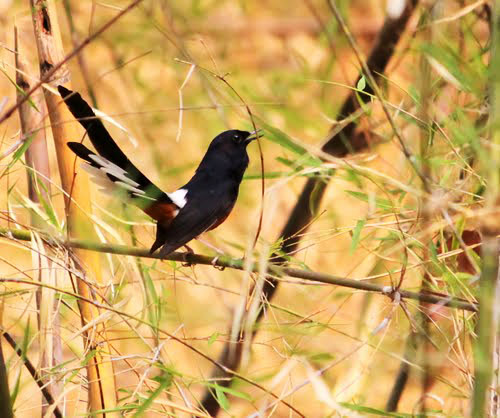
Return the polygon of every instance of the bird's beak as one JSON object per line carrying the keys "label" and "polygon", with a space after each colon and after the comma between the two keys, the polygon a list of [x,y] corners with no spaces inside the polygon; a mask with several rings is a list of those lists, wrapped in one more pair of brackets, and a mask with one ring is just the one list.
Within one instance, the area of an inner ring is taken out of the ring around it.
{"label": "bird's beak", "polygon": [[264,136],[262,129],[258,129],[255,131],[250,132],[250,135],[246,138],[246,142],[251,142],[251,141]]}

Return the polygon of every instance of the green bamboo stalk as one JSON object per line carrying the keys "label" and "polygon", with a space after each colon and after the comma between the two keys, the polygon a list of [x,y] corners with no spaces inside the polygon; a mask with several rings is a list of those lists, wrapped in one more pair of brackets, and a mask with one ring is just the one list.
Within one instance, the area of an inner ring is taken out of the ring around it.
{"label": "green bamboo stalk", "polygon": [[477,331],[478,336],[474,349],[474,356],[475,366],[471,416],[479,417],[488,415],[490,395],[496,394],[497,388],[491,388],[494,366],[493,355],[495,340],[498,344],[498,320],[495,306],[497,301],[499,266],[499,250],[500,218],[497,213],[500,206],[500,46],[500,1],[496,0],[494,4],[492,19],[492,28],[491,55],[489,72],[490,82],[490,93],[492,103],[490,113],[490,131],[491,143],[479,153],[480,162],[484,177],[487,179],[487,188],[485,194],[485,206],[492,210],[492,215],[483,218],[481,228],[483,236],[482,255],[482,268],[480,278],[479,300],[480,312],[478,316]]}

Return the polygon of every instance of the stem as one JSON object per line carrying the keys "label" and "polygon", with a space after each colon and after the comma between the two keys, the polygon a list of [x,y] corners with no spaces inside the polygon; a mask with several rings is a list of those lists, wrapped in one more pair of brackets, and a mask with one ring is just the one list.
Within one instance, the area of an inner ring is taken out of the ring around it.
{"label": "stem", "polygon": [[[240,270],[244,270],[243,260],[232,258],[228,256],[220,256],[214,261],[214,257],[192,253],[173,252],[162,259],[158,254],[150,254],[149,250],[140,248],[121,245],[105,244],[82,240],[72,239],[65,241],[59,241],[40,233],[40,237],[50,245],[89,250],[98,252],[146,258],[184,262],[191,264],[212,265],[216,267],[230,268]],[[284,275],[309,281],[318,282],[365,291],[379,293],[393,298],[396,291],[390,286],[385,286],[364,281],[340,277],[324,273],[285,267],[280,264],[269,264],[268,272],[277,276]],[[410,299],[473,312],[477,312],[478,308],[476,304],[451,296],[431,293],[421,293],[398,289],[399,296],[404,299]],[[0,227],[0,236],[28,241],[32,238],[28,230],[12,230]],[[251,272],[259,273],[259,266],[254,264],[250,268]]]}
{"label": "stem", "polygon": [[[495,341],[498,337],[497,332],[498,315],[496,305],[498,287],[499,261],[499,252],[500,248],[498,238],[500,231],[498,217],[486,216],[482,221],[481,229],[483,234],[482,259],[482,269],[480,277],[479,303],[480,311],[478,317],[477,330],[478,338],[475,344],[474,357],[475,364],[474,385],[471,417],[487,416],[494,365],[493,356]],[[490,91],[492,102],[490,117],[491,139],[492,144],[488,151],[482,150],[479,155],[484,177],[487,179],[487,188],[485,194],[486,207],[492,209],[500,206],[500,76],[500,5],[497,0],[494,4],[492,23],[491,59],[489,71],[490,75]]]}
{"label": "stem", "polygon": [[[51,393],[48,389],[44,383],[44,380],[42,376],[40,376],[31,362],[26,356],[23,352],[21,348],[14,340],[9,333],[5,332],[2,334],[5,339],[16,353],[24,364],[26,368],[40,389],[44,397],[50,406],[54,405],[54,399]],[[63,416],[59,409],[57,405],[54,408],[53,413],[56,418],[62,418]]]}
{"label": "stem", "polygon": [[0,338],[0,416],[7,418],[12,418],[14,417],[11,405],[10,394],[8,383],[8,377],[3,354],[1,340]]}

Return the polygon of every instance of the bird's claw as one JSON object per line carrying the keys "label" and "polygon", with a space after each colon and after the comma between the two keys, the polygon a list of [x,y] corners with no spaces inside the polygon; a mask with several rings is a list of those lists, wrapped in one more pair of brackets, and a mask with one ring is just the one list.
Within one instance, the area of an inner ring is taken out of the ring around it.
{"label": "bird's claw", "polygon": [[213,267],[221,271],[225,270],[225,266],[217,265],[217,263],[220,257],[220,255],[217,255],[212,259],[211,264]]}
{"label": "bird's claw", "polygon": [[190,257],[191,252],[187,252],[183,253],[183,262],[181,264],[182,267],[189,267],[193,265],[193,263],[188,260],[189,255]]}
{"label": "bird's claw", "polygon": [[186,248],[186,252],[184,253],[183,254],[183,260],[184,258],[182,265],[184,267],[189,267],[193,265],[193,263],[188,260],[189,256],[192,254],[194,254],[194,252],[189,246],[185,245],[183,246]]}

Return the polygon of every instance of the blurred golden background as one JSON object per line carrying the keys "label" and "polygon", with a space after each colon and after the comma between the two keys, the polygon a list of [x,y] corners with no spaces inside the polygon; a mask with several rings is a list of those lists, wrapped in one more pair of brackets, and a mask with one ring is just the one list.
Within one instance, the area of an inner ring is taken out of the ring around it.
{"label": "blurred golden background", "polygon": [[[315,154],[340,116],[338,110],[356,83],[361,66],[326,2],[320,1],[144,1],[84,48],[80,57],[69,60],[72,88],[92,104],[124,128],[105,123],[115,139],[134,163],[162,189],[171,192],[189,180],[212,138],[224,129],[251,129],[252,125],[242,101],[214,73],[224,78],[243,99],[267,134],[260,141],[265,166],[265,195],[262,203],[259,146],[249,145],[250,162],[235,209],[225,223],[204,238],[238,259],[247,252],[257,263],[275,245],[305,182],[315,166],[291,150],[285,138]],[[432,126],[431,173],[437,181],[428,206],[422,204],[420,183],[399,145],[378,100],[365,106],[357,122],[370,148],[321,168],[319,173],[332,181],[292,260],[295,267],[391,286],[400,280],[402,264],[407,263],[403,288],[419,291],[423,276],[422,255],[430,239],[438,249],[450,228],[441,209],[449,203],[474,211],[478,201],[470,198],[480,181],[474,173],[461,178],[463,156],[472,148],[467,139],[475,136],[486,85],[488,23],[482,13],[483,2],[447,1],[421,3],[414,12],[380,83],[391,114],[410,151],[418,156]],[[383,410],[404,356],[408,337],[418,325],[419,302],[407,299],[403,308],[385,296],[282,276],[277,293],[257,326],[257,335],[245,352],[239,373],[280,396],[308,417],[369,415],[358,405]],[[134,319],[151,320],[151,300],[145,296],[145,276],[153,281],[158,298],[154,304],[158,325],[215,360],[230,337],[232,320],[242,305],[248,309],[252,299],[246,293],[257,276],[233,269],[218,270],[210,266],[183,267],[181,263],[101,254],[105,287],[101,290],[117,310],[131,317],[111,312],[105,317],[121,406],[145,400],[157,384],[153,379],[167,370],[174,382],[147,408],[146,416],[187,413],[170,405],[197,406],[212,372],[212,364],[188,348],[163,336],[156,342],[153,329]],[[432,352],[417,350],[410,362],[411,375],[397,410],[411,415],[422,403],[422,357],[427,357],[433,376],[426,403],[438,415],[467,416],[471,385],[471,312],[436,307],[432,313],[429,332]],[[63,363],[50,371],[62,384],[64,396],[58,403],[68,417],[85,414],[87,396],[80,320],[74,297],[58,293]],[[150,217],[92,186],[93,222],[102,242],[150,248],[156,232]],[[19,30],[19,51],[38,78],[38,61],[29,4],[24,1],[1,1],[0,100],[7,99],[7,107],[15,103],[14,24]],[[2,327],[24,345],[30,361],[38,365],[39,344],[34,285],[0,284],[3,300]],[[127,6],[128,2],[55,2],[65,54]],[[26,229],[33,207],[28,204],[27,176],[22,157],[10,167],[11,153],[2,159],[1,195],[2,228]],[[360,50],[367,57],[386,16],[386,1],[336,1]],[[240,396],[229,393],[220,416],[245,416],[262,411],[263,416],[297,416],[260,389],[239,379],[232,387]],[[41,394],[12,349],[3,343],[11,387],[18,391],[14,405],[16,417],[40,416]],[[43,267],[32,256],[32,243],[1,238],[0,277],[35,281]],[[433,289],[471,299],[474,274],[458,277],[444,267],[456,262],[455,253],[435,261],[443,270],[431,271]],[[64,228],[64,206],[51,131],[46,129],[55,218],[45,215],[48,231],[60,237]],[[19,116],[15,114],[1,124],[2,154],[20,139]],[[61,250],[52,255],[62,263],[54,267],[58,287],[74,292],[65,266],[67,254]],[[423,83],[430,83],[430,122],[422,119]],[[474,228],[474,220],[456,211],[451,216],[461,229]],[[262,230],[254,252],[248,251],[257,232],[261,203],[264,207]],[[470,79],[477,85],[465,90],[465,82],[452,71],[455,64]],[[191,243],[196,252],[211,255],[215,252],[200,242]],[[273,135],[267,126],[285,133]],[[430,14],[438,23],[425,22]],[[197,65],[189,78],[190,63]],[[43,125],[51,125],[45,113]]]}

